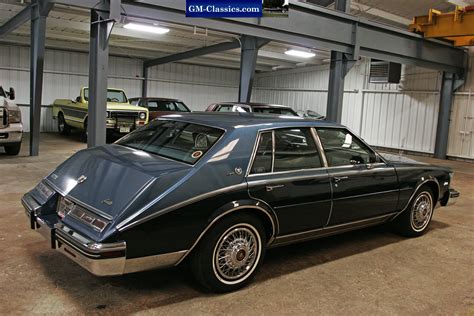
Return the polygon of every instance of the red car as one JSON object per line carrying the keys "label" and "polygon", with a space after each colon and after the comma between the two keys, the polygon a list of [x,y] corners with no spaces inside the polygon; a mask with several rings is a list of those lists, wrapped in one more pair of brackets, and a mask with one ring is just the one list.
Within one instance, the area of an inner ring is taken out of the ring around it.
{"label": "red car", "polygon": [[225,112],[252,112],[257,113],[270,114],[290,116],[298,116],[298,114],[291,108],[287,106],[281,105],[270,104],[258,103],[251,103],[229,102],[222,102],[209,105],[206,111]]}
{"label": "red car", "polygon": [[176,99],[165,98],[155,97],[141,97],[137,98],[130,98],[129,100],[131,104],[147,108],[149,111],[149,120],[152,120],[158,117],[168,114],[171,112],[191,112],[189,108],[185,105],[183,101]]}

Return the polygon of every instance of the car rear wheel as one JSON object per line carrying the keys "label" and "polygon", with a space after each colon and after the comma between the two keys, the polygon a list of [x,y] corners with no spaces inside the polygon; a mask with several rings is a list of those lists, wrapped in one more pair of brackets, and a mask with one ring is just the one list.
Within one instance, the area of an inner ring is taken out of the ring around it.
{"label": "car rear wheel", "polygon": [[432,191],[428,186],[424,186],[419,189],[410,203],[406,211],[403,212],[395,221],[395,228],[400,234],[409,237],[416,237],[422,235],[427,229],[431,221],[433,214],[435,204]]}
{"label": "car rear wheel", "polygon": [[21,149],[21,143],[17,143],[17,144],[5,146],[4,148],[7,155],[18,155]]}
{"label": "car rear wheel", "polygon": [[219,222],[207,233],[193,253],[191,257],[191,268],[196,279],[203,287],[213,292],[227,292],[239,289],[245,286],[251,282],[262,262],[265,252],[266,237],[264,228],[261,222],[256,218],[247,214],[236,214],[223,219]]}
{"label": "car rear wheel", "polygon": [[70,132],[70,126],[68,126],[65,120],[63,113],[59,113],[58,116],[58,132],[62,135],[68,135]]}

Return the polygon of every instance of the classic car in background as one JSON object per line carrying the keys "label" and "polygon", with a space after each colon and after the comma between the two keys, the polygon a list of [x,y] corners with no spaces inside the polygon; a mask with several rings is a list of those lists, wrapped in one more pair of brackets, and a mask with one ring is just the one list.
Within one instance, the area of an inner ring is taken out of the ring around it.
{"label": "classic car in background", "polygon": [[297,111],[297,113],[300,117],[316,119],[320,120],[324,120],[326,117],[323,115],[312,110],[300,110],[302,111]]}
{"label": "classic car in background", "polygon": [[11,155],[16,155],[20,152],[23,132],[23,128],[20,109],[13,101],[15,98],[15,91],[11,87],[7,93],[0,85],[0,147],[4,147],[6,154]]}
{"label": "classic car in background", "polygon": [[190,109],[185,105],[183,101],[176,99],[165,98],[155,97],[138,97],[136,98],[130,98],[129,100],[131,104],[143,107],[148,109],[149,113],[150,119],[151,120],[163,115],[170,114],[173,112],[190,112]]}
{"label": "classic car in background", "polygon": [[206,111],[225,112],[249,112],[265,114],[282,115],[295,116],[299,115],[291,108],[287,106],[274,104],[254,103],[228,102],[221,102],[212,104],[207,107]]}
{"label": "classic car in background", "polygon": [[[107,89],[107,109],[106,124],[107,132],[127,133],[148,123],[148,109],[131,105],[130,104],[124,91],[119,89]],[[85,87],[80,89],[80,94],[75,100],[65,99],[58,99],[53,102],[53,118],[57,120],[59,134],[68,135],[72,128],[79,129],[87,133],[88,106],[89,92],[89,88]]]}
{"label": "classic car in background", "polygon": [[186,259],[200,284],[213,291],[220,292],[235,290],[249,283],[261,264],[267,248],[316,238],[392,221],[397,230],[405,236],[419,236],[427,230],[436,204],[446,205],[460,194],[451,188],[452,171],[447,168],[418,163],[385,159],[344,126],[323,121],[245,113],[201,113],[163,116],[112,144],[80,151],[64,162],[21,199],[32,228],[38,230],[49,240],[52,247],[96,275],[116,275],[162,267],[176,266]]}

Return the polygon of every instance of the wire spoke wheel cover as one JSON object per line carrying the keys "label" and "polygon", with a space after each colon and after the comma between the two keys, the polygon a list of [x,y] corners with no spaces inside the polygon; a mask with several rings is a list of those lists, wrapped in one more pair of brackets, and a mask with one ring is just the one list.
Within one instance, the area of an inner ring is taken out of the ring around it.
{"label": "wire spoke wheel cover", "polygon": [[222,282],[226,284],[236,284],[241,282],[248,278],[255,269],[260,259],[262,248],[262,244],[260,236],[256,229],[252,226],[248,224],[237,224],[228,229],[219,239],[214,248],[213,255],[213,270],[217,278]]}
{"label": "wire spoke wheel cover", "polygon": [[431,195],[425,191],[418,195],[412,206],[410,220],[412,228],[417,232],[423,231],[429,223],[431,219],[433,211],[433,203]]}

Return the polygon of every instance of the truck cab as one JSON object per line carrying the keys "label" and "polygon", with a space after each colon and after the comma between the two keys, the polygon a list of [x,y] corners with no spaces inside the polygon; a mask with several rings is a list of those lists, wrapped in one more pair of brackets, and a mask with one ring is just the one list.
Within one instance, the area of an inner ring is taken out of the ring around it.
{"label": "truck cab", "polygon": [[[131,105],[124,91],[120,89],[107,89],[106,122],[107,133],[116,133],[125,134],[130,132],[137,128],[148,124],[149,113],[146,108]],[[82,87],[79,95],[75,100],[63,99],[58,99],[53,102],[53,118],[57,120],[59,134],[67,134],[74,128],[87,132],[88,107],[89,101],[89,87]]]}
{"label": "truck cab", "polygon": [[23,132],[23,128],[20,109],[13,101],[15,98],[15,92],[12,87],[7,93],[0,85],[0,147],[4,147],[5,151],[7,155],[16,155],[20,152]]}

